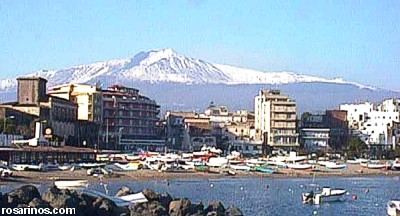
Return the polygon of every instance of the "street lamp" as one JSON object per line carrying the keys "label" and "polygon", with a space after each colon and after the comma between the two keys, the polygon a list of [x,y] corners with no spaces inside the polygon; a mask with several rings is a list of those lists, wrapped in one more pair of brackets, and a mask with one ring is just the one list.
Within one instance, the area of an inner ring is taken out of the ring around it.
{"label": "street lamp", "polygon": [[6,120],[9,119],[13,119],[16,117],[12,116],[8,116],[10,117],[5,117],[4,120],[4,122],[2,134],[5,134],[6,126]]}

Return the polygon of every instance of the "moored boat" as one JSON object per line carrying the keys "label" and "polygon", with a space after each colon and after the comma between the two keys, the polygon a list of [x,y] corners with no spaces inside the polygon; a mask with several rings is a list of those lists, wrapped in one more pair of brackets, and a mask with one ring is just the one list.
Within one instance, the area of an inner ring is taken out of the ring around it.
{"label": "moored boat", "polygon": [[310,204],[320,204],[323,202],[329,202],[338,201],[340,200],[342,196],[346,194],[347,190],[343,189],[336,188],[324,187],[321,193],[315,193],[311,191],[310,193],[302,193],[302,199],[303,203]]}
{"label": "moored boat", "polygon": [[387,203],[387,214],[390,216],[396,216],[400,214],[400,200],[392,200]]}
{"label": "moored boat", "polygon": [[389,169],[391,166],[391,164],[387,163],[372,162],[369,162],[365,163],[360,163],[361,166],[365,168],[372,169]]}
{"label": "moored boat", "polygon": [[231,164],[228,166],[232,169],[237,170],[248,171],[246,172],[250,171],[250,167],[246,165],[242,164]]}
{"label": "moored boat", "polygon": [[329,163],[328,163],[324,166],[328,169],[343,169],[347,168],[347,165],[345,164],[341,164],[333,162]]}
{"label": "moored boat", "polygon": [[276,172],[276,170],[271,168],[263,167],[260,166],[257,166],[253,167],[254,170],[259,172],[272,174]]}
{"label": "moored boat", "polygon": [[62,189],[69,189],[84,188],[88,186],[88,180],[61,180],[57,181],[53,181],[55,182],[53,183],[57,188]]}

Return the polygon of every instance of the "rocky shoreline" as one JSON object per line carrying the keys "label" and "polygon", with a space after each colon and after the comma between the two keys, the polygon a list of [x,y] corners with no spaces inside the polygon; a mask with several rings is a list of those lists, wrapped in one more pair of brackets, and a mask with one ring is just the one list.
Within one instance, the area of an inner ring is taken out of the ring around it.
{"label": "rocky shoreline", "polygon": [[[4,194],[0,194],[0,207],[7,208],[22,208],[26,207],[43,208],[75,208],[76,215],[83,216],[95,215],[104,216],[158,216],[183,216],[187,215],[194,216],[239,216],[243,215],[240,209],[234,206],[227,208],[219,201],[212,201],[206,206],[202,203],[192,203],[188,198],[175,198],[167,193],[159,194],[148,188],[141,191],[148,201],[145,203],[137,203],[133,204],[128,207],[118,207],[110,200],[103,198],[98,198],[83,194],[73,190],[61,190],[53,186],[49,187],[41,194],[35,186],[31,185],[25,185],[15,189],[8,193]],[[134,193],[131,189],[126,187],[122,187],[115,196],[121,196]]]}

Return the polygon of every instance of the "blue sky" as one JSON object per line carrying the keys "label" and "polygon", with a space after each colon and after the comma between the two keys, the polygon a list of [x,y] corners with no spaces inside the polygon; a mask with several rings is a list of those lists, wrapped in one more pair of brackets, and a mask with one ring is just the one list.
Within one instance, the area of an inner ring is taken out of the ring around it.
{"label": "blue sky", "polygon": [[59,69],[79,64],[84,64],[105,60],[132,57],[138,52],[162,48],[172,48],[183,54],[216,63],[235,65],[267,71],[280,71],[285,70],[303,74],[316,75],[330,78],[341,77],[348,80],[399,91],[400,57],[400,1],[350,1],[213,1],[209,0],[167,1],[76,1],[72,0],[58,1],[23,1],[1,0],[0,7],[0,78],[7,78],[42,69]]}

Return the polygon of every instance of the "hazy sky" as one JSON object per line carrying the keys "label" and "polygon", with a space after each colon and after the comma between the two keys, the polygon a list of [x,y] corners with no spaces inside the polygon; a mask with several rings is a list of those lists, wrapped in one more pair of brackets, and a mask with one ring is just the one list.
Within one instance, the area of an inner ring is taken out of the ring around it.
{"label": "hazy sky", "polygon": [[138,52],[162,48],[172,48],[185,55],[213,62],[241,66],[267,71],[276,71],[287,70],[303,74],[316,75],[330,78],[341,77],[348,80],[400,91],[399,79],[400,75],[400,1],[367,1],[281,1],[222,1],[218,0],[164,1],[76,1],[72,0],[58,1],[26,1],[0,0],[0,78],[12,77],[41,69],[59,69],[79,64],[83,64],[112,59],[132,57]]}

